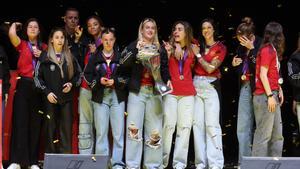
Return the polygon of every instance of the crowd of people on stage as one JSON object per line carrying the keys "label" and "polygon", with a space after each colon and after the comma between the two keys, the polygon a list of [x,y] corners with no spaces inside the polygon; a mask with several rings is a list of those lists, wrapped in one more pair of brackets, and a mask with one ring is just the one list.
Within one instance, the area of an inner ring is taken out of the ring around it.
{"label": "crowd of people on stage", "polygon": [[[153,18],[143,18],[138,28],[136,40],[127,45],[124,49],[120,49],[116,42],[118,38],[115,28],[106,27],[99,16],[89,16],[86,21],[87,35],[79,23],[79,10],[69,7],[64,14],[65,27],[55,27],[51,30],[47,43],[42,42],[39,21],[35,18],[28,19],[26,23],[15,22],[11,24],[8,33],[9,40],[18,52],[17,72],[18,78],[13,102],[12,129],[9,164],[8,169],[19,169],[23,166],[33,169],[39,169],[40,138],[42,133],[45,153],[72,153],[73,102],[78,100],[79,123],[78,146],[80,154],[110,155],[110,164],[113,169],[137,169],[141,168],[154,169],[172,168],[182,169],[187,167],[190,136],[192,134],[196,169],[223,169],[224,163],[222,132],[220,122],[221,65],[227,55],[227,48],[223,42],[218,40],[217,29],[214,19],[208,18],[202,20],[200,28],[194,29],[200,33],[200,38],[194,37],[192,27],[189,22],[181,20],[176,21],[171,28],[169,39],[161,42],[158,37],[158,26]],[[239,94],[237,128],[239,148],[239,164],[243,160],[242,156],[265,156],[278,157],[282,156],[283,142],[281,111],[280,107],[285,99],[281,86],[283,82],[280,71],[280,63],[285,47],[285,39],[282,26],[277,22],[269,22],[265,27],[263,37],[256,36],[255,26],[251,18],[245,17],[236,29],[236,38],[239,43],[231,63],[239,78]],[[294,106],[300,125],[300,36],[299,34],[298,47],[288,62],[288,78],[294,89]],[[0,51],[1,69],[0,74],[3,81],[3,116],[8,94],[10,74],[5,50],[1,46]],[[170,150],[174,141],[174,151]],[[108,139],[111,131],[112,140]],[[24,33],[21,37],[20,30]]]}

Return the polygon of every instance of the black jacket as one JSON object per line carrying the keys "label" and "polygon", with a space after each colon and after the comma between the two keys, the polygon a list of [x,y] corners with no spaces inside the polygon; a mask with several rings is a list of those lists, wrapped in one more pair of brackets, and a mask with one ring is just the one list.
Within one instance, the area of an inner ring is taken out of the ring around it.
{"label": "black jacket", "polygon": [[[137,47],[136,49],[137,41],[135,41],[130,44],[123,50],[120,63],[124,69],[125,74],[130,78],[130,80],[128,86],[130,92],[139,93],[141,85],[142,72],[143,72],[144,67],[141,62],[137,60],[136,56],[138,52],[138,51]],[[164,47],[160,47],[160,70],[162,78],[162,79],[166,84],[170,77],[168,65],[168,58],[167,53]],[[158,92],[154,93],[158,95]]]}
{"label": "black jacket", "polygon": [[75,43],[75,34],[74,36],[68,35],[67,37],[69,45],[69,47],[73,56],[77,59],[77,61],[79,64],[82,70],[83,70],[84,66],[84,61],[85,53],[87,52],[88,46],[89,41],[87,36],[83,33],[78,43]]}
{"label": "black jacket", "polygon": [[72,100],[72,91],[65,93],[62,92],[63,88],[63,85],[68,82],[72,82],[72,89],[79,86],[81,82],[81,69],[76,59],[74,58],[73,57],[74,74],[72,78],[73,79],[69,79],[68,74],[68,70],[66,61],[65,60],[62,66],[62,68],[64,73],[64,77],[61,76],[61,71],[58,65],[52,61],[47,57],[47,52],[43,52],[40,57],[35,70],[35,74],[34,79],[36,87],[42,91],[45,95],[47,97],[50,92],[53,92],[57,97],[58,104],[63,104]]}
{"label": "black jacket", "polygon": [[2,94],[4,97],[6,93],[7,94],[9,90],[10,85],[9,80],[10,80],[10,76],[8,60],[5,50],[4,50],[1,45],[0,48],[0,77],[2,80]]}
{"label": "black jacket", "polygon": [[[255,36],[254,47],[254,49],[250,50],[248,56],[247,54],[248,60],[248,67],[251,75],[250,77],[250,81],[251,91],[254,92],[255,88],[255,80],[256,64],[256,60],[257,54],[260,48],[262,41],[261,37]],[[237,49],[237,55],[238,57],[243,59],[245,57],[247,50],[247,48],[241,45],[239,45]],[[239,79],[239,83],[241,83],[241,77],[243,73],[243,63],[241,63],[237,68],[238,75]]]}
{"label": "black jacket", "polygon": [[293,88],[293,96],[295,101],[300,102],[300,52],[293,54],[290,58],[287,64],[288,68],[288,79]]}
{"label": "black jacket", "polygon": [[[92,101],[99,103],[102,103],[105,86],[100,83],[100,79],[106,75],[106,70],[104,66],[106,62],[102,55],[102,48],[101,48],[93,55],[92,55],[84,71],[84,77],[87,82],[92,90]],[[122,68],[119,63],[120,57],[121,55],[117,48],[114,48],[114,56],[110,64],[110,67],[114,66],[115,67],[112,73],[111,78],[112,79],[114,79],[114,85],[118,100],[119,103],[123,101],[127,98],[127,93],[125,87],[128,80],[122,76]]]}

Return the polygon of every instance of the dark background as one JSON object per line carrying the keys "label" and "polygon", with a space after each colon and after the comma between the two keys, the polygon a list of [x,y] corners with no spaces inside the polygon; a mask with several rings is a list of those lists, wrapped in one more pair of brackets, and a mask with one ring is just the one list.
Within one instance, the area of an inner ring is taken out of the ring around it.
{"label": "dark background", "polygon": [[[16,61],[14,56],[15,52],[8,41],[5,31],[5,22],[19,21],[23,23],[30,17],[37,17],[44,29],[44,39],[46,43],[48,34],[52,27],[57,26],[63,26],[63,22],[62,17],[66,8],[71,7],[77,8],[80,12],[80,23],[85,28],[85,21],[88,16],[98,14],[104,22],[105,26],[111,27],[115,27],[117,31],[117,41],[121,48],[137,37],[139,23],[145,17],[151,17],[155,19],[159,27],[159,32],[160,40],[166,40],[170,34],[172,25],[177,20],[185,20],[191,23],[194,29],[194,34],[197,39],[200,31],[199,25],[202,20],[207,17],[213,18],[218,24],[220,38],[228,48],[228,53],[224,62],[221,67],[222,73],[222,123],[225,164],[236,163],[238,151],[238,144],[236,134],[236,119],[239,89],[237,76],[230,65],[235,52],[237,41],[234,36],[236,27],[244,16],[251,16],[256,25],[257,35],[262,36],[263,30],[266,24],[271,21],[276,21],[282,24],[286,40],[286,49],[283,60],[281,61],[283,77],[286,78],[286,63],[290,55],[296,48],[297,38],[300,31],[298,2],[294,0],[268,0],[254,1],[248,0],[244,1],[224,0],[203,0],[199,1],[183,0],[179,1],[163,0],[130,0],[126,1],[118,0],[73,0],[75,1],[65,0],[37,1],[36,0],[19,2],[9,0],[4,6],[4,1],[1,2],[0,11],[1,34],[0,43],[6,48],[9,58],[11,69],[15,68]],[[285,138],[283,156],[300,156],[299,144],[298,127],[297,121],[291,110],[292,93],[291,88],[286,80],[283,86],[286,101],[282,107],[283,131]],[[188,155],[191,162],[193,158],[193,147]]]}

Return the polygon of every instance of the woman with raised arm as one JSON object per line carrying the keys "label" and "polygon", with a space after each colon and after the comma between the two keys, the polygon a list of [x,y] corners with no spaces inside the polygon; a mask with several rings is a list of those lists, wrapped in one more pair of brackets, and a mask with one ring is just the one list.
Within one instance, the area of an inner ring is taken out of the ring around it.
{"label": "woman with raised arm", "polygon": [[169,68],[173,90],[173,92],[164,96],[163,106],[164,110],[163,137],[163,160],[164,168],[168,167],[170,152],[171,154],[172,138],[176,128],[176,135],[173,159],[172,162],[172,167],[178,169],[182,169],[187,167],[187,161],[189,144],[190,132],[192,127],[192,123],[194,110],[194,97],[196,93],[193,83],[192,73],[194,64],[194,54],[192,48],[193,31],[191,25],[185,21],[176,21],[172,28],[172,33],[170,42],[165,44],[165,48],[167,49],[169,58]]}
{"label": "woman with raised arm", "polygon": [[255,27],[253,22],[251,18],[245,17],[242,21],[242,23],[237,27],[236,34],[239,44],[237,48],[237,55],[233,58],[232,62],[232,66],[237,68],[237,71],[239,79],[240,92],[239,99],[238,107],[237,130],[237,134],[239,145],[239,162],[240,164],[243,156],[251,156],[252,149],[253,133],[254,123],[253,100],[253,93],[255,89],[255,72],[256,56],[261,44],[261,38],[255,35]]}
{"label": "woman with raised arm", "polygon": [[13,107],[12,136],[11,140],[10,161],[11,163],[8,169],[19,169],[23,166],[29,166],[33,169],[39,169],[38,162],[40,132],[42,116],[40,113],[42,103],[40,101],[40,96],[37,90],[34,89],[34,82],[33,78],[34,74],[34,70],[39,59],[42,51],[47,49],[47,45],[41,42],[40,25],[37,19],[33,18],[29,18],[23,27],[24,29],[24,34],[25,38],[21,39],[17,33],[17,29],[20,29],[22,24],[18,22],[13,22],[9,30],[9,38],[14,47],[18,50],[19,54],[17,66],[17,71],[19,78],[17,82],[16,91],[14,96]]}
{"label": "woman with raised arm", "polygon": [[204,41],[201,43],[203,44],[201,52],[195,44],[193,49],[196,56],[197,60],[194,70],[195,74],[194,79],[194,83],[197,93],[195,100],[195,106],[193,126],[195,154],[195,162],[197,169],[202,169],[206,168],[215,169],[222,169],[224,165],[223,149],[222,144],[222,133],[219,121],[220,111],[220,102],[217,90],[220,84],[221,73],[219,68],[225,57],[227,50],[223,43],[216,40],[216,27],[214,21],[211,19],[203,19],[201,26],[201,30]]}

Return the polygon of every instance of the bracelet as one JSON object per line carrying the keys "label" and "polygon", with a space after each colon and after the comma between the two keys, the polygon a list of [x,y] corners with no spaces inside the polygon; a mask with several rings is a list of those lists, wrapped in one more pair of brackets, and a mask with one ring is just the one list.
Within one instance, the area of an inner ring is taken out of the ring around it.
{"label": "bracelet", "polygon": [[202,57],[203,56],[199,53],[197,54],[196,55],[196,56],[198,59]]}
{"label": "bracelet", "polygon": [[273,92],[272,94],[267,95],[268,99],[269,98],[273,96]]}

